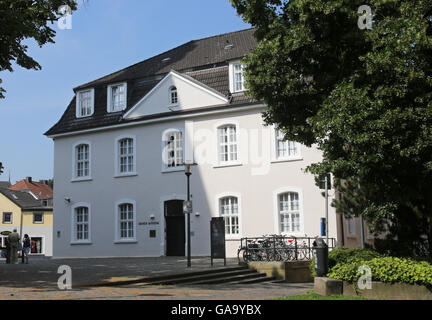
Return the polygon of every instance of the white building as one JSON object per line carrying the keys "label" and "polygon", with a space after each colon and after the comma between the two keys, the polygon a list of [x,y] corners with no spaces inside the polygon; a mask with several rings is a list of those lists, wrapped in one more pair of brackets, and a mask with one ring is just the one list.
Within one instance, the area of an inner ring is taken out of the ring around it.
{"label": "white building", "polygon": [[[210,218],[220,216],[226,217],[227,256],[236,256],[240,237],[279,234],[316,236],[320,234],[320,218],[324,216],[325,200],[315,183],[314,177],[301,171],[308,165],[321,159],[320,151],[284,140],[274,127],[264,125],[261,113],[267,108],[261,102],[254,102],[245,95],[241,58],[256,46],[252,28],[189,42],[176,48],[117,72],[74,89],[75,95],[61,119],[45,134],[54,140],[54,182],[54,257],[96,257],[185,255],[187,232],[182,206],[186,196],[186,179],[182,163],[191,161],[198,164],[192,168],[191,187],[193,210],[191,221],[191,246],[193,256],[210,255]],[[330,237],[336,237],[336,213],[330,207],[329,221]]]}

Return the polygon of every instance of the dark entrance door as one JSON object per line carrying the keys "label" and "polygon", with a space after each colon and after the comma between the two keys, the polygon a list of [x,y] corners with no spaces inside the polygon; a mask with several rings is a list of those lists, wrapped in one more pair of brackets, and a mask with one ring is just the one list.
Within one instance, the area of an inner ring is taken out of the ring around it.
{"label": "dark entrance door", "polygon": [[171,200],[165,202],[165,208],[166,236],[166,256],[185,256],[185,216],[183,212],[183,200]]}

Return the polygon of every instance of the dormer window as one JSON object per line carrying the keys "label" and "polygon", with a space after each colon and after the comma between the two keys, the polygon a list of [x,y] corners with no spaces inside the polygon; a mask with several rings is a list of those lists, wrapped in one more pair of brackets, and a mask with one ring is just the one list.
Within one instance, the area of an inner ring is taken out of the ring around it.
{"label": "dormer window", "polygon": [[76,115],[78,118],[81,117],[85,117],[90,116],[93,114],[94,110],[94,89],[88,89],[90,90],[85,90],[77,92],[76,111]]}
{"label": "dormer window", "polygon": [[169,91],[170,105],[177,105],[178,103],[178,99],[177,88],[175,86],[171,86]]}
{"label": "dormer window", "polygon": [[117,112],[126,109],[127,97],[127,85],[126,83],[123,83],[119,84],[109,85],[108,87],[107,98],[108,96],[107,103],[107,111],[110,112]]}
{"label": "dormer window", "polygon": [[239,92],[244,91],[246,90],[245,85],[244,71],[245,65],[240,63],[241,62],[232,62],[234,63],[230,63],[230,86],[231,92]]}

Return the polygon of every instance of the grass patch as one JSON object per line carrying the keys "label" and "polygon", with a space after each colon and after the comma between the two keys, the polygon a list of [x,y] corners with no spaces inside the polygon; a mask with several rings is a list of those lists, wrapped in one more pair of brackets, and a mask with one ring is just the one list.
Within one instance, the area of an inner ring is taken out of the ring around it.
{"label": "grass patch", "polygon": [[275,300],[369,300],[363,297],[353,297],[338,295],[327,296],[323,296],[316,294],[312,289],[305,294],[292,296],[283,297],[274,299]]}

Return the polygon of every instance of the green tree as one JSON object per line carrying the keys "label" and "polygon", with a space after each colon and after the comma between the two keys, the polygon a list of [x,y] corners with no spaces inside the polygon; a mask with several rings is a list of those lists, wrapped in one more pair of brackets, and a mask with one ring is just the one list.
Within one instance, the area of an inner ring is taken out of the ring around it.
{"label": "green tree", "polygon": [[[62,16],[58,11],[60,6],[64,5],[68,5],[72,10],[76,10],[78,4],[73,0],[0,0],[0,72],[7,70],[13,72],[12,63],[14,62],[22,68],[39,70],[43,67],[27,54],[28,46],[22,42],[27,39],[34,39],[40,47],[49,42],[54,43],[54,37],[56,33],[48,24],[52,24]],[[4,98],[4,89],[0,87],[0,98]],[[2,81],[0,78],[0,86]]]}
{"label": "green tree", "polygon": [[397,236],[411,254],[419,243],[426,243],[426,249],[432,257],[432,24],[432,2],[428,0],[368,0],[373,19],[371,29],[359,29],[359,7],[365,4],[365,0],[231,0],[239,15],[256,28],[256,36],[259,41],[257,48],[245,58],[247,84],[251,96],[266,103],[268,107],[263,119],[268,123],[276,123],[285,131],[287,139],[298,141],[308,146],[315,145],[323,152],[323,160],[310,166],[308,170],[315,174],[333,172],[335,184],[344,194],[334,205],[345,213],[363,214],[378,229],[382,228],[378,222],[391,220],[390,237]]}

